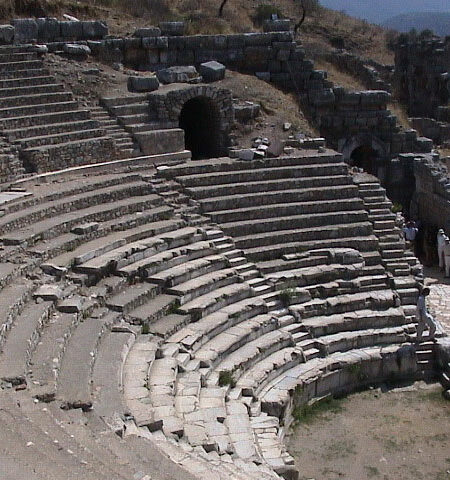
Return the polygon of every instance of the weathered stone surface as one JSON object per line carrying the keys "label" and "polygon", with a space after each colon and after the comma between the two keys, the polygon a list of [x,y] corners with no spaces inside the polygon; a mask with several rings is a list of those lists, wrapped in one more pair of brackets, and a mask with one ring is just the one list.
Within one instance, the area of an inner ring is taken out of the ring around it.
{"label": "weathered stone surface", "polygon": [[127,87],[129,92],[150,92],[159,89],[159,79],[155,76],[148,77],[130,76],[128,79]]}
{"label": "weathered stone surface", "polygon": [[56,285],[46,284],[48,285],[43,285],[34,293],[33,297],[36,298],[41,298],[45,300],[49,300],[53,301],[58,300],[63,297],[63,291]]}
{"label": "weathered stone surface", "polygon": [[15,19],[11,21],[12,24],[15,29],[15,33],[14,38],[15,43],[24,43],[35,42],[38,37],[38,26],[36,20],[29,18],[27,19]]}
{"label": "weathered stone surface", "polygon": [[45,17],[47,18],[39,18],[36,20],[38,27],[38,40],[47,41],[53,41],[61,37],[61,31],[60,22],[55,18]]}
{"label": "weathered stone surface", "polygon": [[225,76],[226,66],[216,61],[210,61],[201,64],[199,70],[200,74],[206,82],[212,82],[222,80]]}
{"label": "weathered stone surface", "polygon": [[159,70],[156,74],[160,82],[164,84],[177,83],[185,83],[199,76],[195,66],[175,66],[164,69]]}
{"label": "weathered stone surface", "polygon": [[64,52],[70,55],[76,56],[87,57],[91,52],[90,48],[86,45],[70,44],[65,44],[63,48]]}
{"label": "weathered stone surface", "polygon": [[95,21],[82,21],[82,31],[83,39],[87,40],[90,39],[101,39],[105,38],[108,34],[108,26],[103,22],[97,20]]}
{"label": "weathered stone surface", "polygon": [[159,25],[160,30],[162,35],[173,36],[183,36],[185,32],[185,23],[181,21],[170,21],[166,22],[160,22]]}
{"label": "weathered stone surface", "polygon": [[264,32],[274,32],[289,31],[291,26],[291,22],[290,19],[279,19],[271,20],[273,19],[268,19],[264,21],[263,26]]}
{"label": "weathered stone surface", "polygon": [[161,29],[158,27],[152,26],[150,27],[144,27],[136,29],[134,33],[133,32],[133,36],[138,37],[144,38],[145,37],[159,37],[161,34]]}
{"label": "weathered stone surface", "polygon": [[77,40],[83,38],[83,23],[78,21],[60,21],[61,33],[61,37],[65,40]]}
{"label": "weathered stone surface", "polygon": [[13,42],[14,38],[15,31],[15,27],[11,25],[0,25],[0,44],[10,44]]}

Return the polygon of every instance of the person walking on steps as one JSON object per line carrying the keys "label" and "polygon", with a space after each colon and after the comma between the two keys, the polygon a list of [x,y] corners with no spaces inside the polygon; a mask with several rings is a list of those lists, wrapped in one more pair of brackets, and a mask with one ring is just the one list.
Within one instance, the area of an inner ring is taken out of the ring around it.
{"label": "person walking on steps", "polygon": [[437,247],[439,262],[439,268],[443,270],[445,265],[444,255],[444,251],[445,239],[447,238],[443,229],[438,230],[437,239]]}
{"label": "person walking on steps", "polygon": [[447,236],[445,239],[445,243],[443,249],[444,257],[445,273],[445,277],[448,278],[450,277],[450,240]]}
{"label": "person walking on steps", "polygon": [[430,288],[424,288],[420,294],[418,298],[416,312],[416,318],[418,322],[417,327],[417,336],[416,343],[421,343],[424,330],[428,328],[429,332],[429,336],[428,340],[434,340],[436,330],[436,326],[432,315],[428,313],[426,305],[426,298],[430,292]]}

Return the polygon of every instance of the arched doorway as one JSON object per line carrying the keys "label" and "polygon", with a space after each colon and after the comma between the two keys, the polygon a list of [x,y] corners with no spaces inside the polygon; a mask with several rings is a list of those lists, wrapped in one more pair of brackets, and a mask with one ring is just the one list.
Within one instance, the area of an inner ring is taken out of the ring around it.
{"label": "arched doorway", "polygon": [[185,132],[185,142],[186,148],[192,152],[192,159],[200,159],[217,157],[221,155],[220,136],[220,113],[215,103],[208,97],[200,96],[188,100],[182,107],[179,117],[179,125]]}
{"label": "arched doorway", "polygon": [[377,175],[377,164],[378,152],[368,145],[361,145],[353,150],[350,156],[350,164],[359,168],[362,168],[364,171],[373,175]]}

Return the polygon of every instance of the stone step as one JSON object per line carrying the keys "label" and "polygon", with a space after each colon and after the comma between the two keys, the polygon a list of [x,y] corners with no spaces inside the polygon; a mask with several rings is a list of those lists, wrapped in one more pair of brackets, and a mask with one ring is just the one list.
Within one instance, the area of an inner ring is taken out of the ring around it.
{"label": "stone step", "polygon": [[109,110],[111,114],[119,118],[127,115],[144,114],[148,115],[149,108],[148,101],[144,103],[137,103],[122,105],[112,106]]}
{"label": "stone step", "polygon": [[36,60],[37,58],[37,53],[31,52],[10,52],[6,53],[0,52],[0,63],[3,64],[13,62],[19,62]]}
{"label": "stone step", "polygon": [[147,280],[151,282],[160,284],[166,287],[173,287],[180,284],[208,273],[222,269],[228,266],[227,259],[220,255],[214,255],[212,256],[207,256],[192,260],[167,269],[155,274],[149,276]]}
{"label": "stone step", "polygon": [[131,124],[124,125],[124,129],[131,134],[146,132],[155,130],[177,128],[178,124],[173,122],[155,121],[151,120],[151,119],[146,122],[141,123]]}
{"label": "stone step", "polygon": [[0,96],[3,98],[13,97],[17,98],[24,95],[28,95],[47,94],[60,92],[64,92],[64,85],[53,83],[49,83],[51,84],[30,86],[5,88],[0,88]]}
{"label": "stone step", "polygon": [[40,65],[29,68],[24,67],[20,69],[16,70],[8,70],[0,71],[0,80],[8,80],[18,78],[32,78],[51,75],[48,69],[43,67]]}
{"label": "stone step", "polygon": [[0,112],[3,112],[7,108],[17,108],[23,106],[30,106],[65,102],[69,102],[73,100],[72,92],[57,92],[52,93],[46,93],[28,94],[16,96],[8,96],[4,98],[0,98]]}
{"label": "stone step", "polygon": [[203,174],[197,174],[177,177],[177,181],[185,187],[196,187],[217,185],[242,183],[260,181],[266,181],[280,179],[286,179],[310,177],[331,176],[344,175],[347,171],[347,165],[344,163],[336,163],[338,164],[286,166],[281,166],[269,168],[263,168],[244,170],[218,172],[216,173],[210,172]]}
{"label": "stone step", "polygon": [[221,270],[213,271],[172,287],[167,290],[170,294],[176,295],[179,297],[180,305],[182,306],[193,301],[199,297],[201,297],[213,291],[219,290],[225,287],[237,283],[238,277],[234,269],[223,269]]}
{"label": "stone step", "polygon": [[101,318],[89,318],[79,324],[73,333],[68,343],[62,359],[61,366],[57,381],[57,389],[56,394],[58,399],[61,403],[62,408],[68,409],[75,408],[80,408],[85,411],[92,409],[91,378],[91,371],[102,335],[108,327],[117,321],[117,314],[109,314]]}
{"label": "stone step", "polygon": [[[313,188],[330,186],[351,185],[351,179],[346,175],[334,175],[325,177],[311,176],[303,178],[286,178],[257,182],[251,181],[243,183],[228,183],[217,185],[209,185],[198,187],[191,187],[185,188],[186,192],[196,199],[200,199],[212,197],[253,193],[262,192],[286,190],[291,190],[305,188]],[[362,199],[355,197],[353,200],[363,205]]]}
{"label": "stone step", "polygon": [[[42,201],[27,208],[26,207],[3,216],[0,220],[0,232],[3,233],[25,226],[48,217],[54,217],[58,214],[64,214],[88,207],[141,195],[150,194],[151,189],[146,183],[139,181],[133,181],[122,184],[107,186],[104,188],[99,187],[93,191],[86,191],[81,188],[82,192],[69,195],[73,192],[67,191],[68,195],[46,202],[44,198]],[[155,195],[154,204],[158,205],[161,203]]]}
{"label": "stone step", "polygon": [[222,228],[225,234],[238,238],[252,234],[253,235],[269,232],[275,232],[289,230],[294,230],[300,227],[303,229],[320,227],[324,225],[331,226],[335,226],[341,224],[354,224],[367,221],[367,213],[363,210],[358,211],[344,211],[309,214],[310,213],[283,217],[284,216],[234,222],[223,224]]}
{"label": "stone step", "polygon": [[33,76],[21,78],[17,78],[0,80],[0,89],[14,88],[21,87],[27,87],[36,86],[47,85],[51,84],[55,82],[55,77],[48,75],[43,75],[41,76]]}
{"label": "stone step", "polygon": [[93,394],[92,399],[94,412],[114,431],[119,427],[120,429],[121,424],[117,425],[117,417],[123,418],[127,410],[121,389],[121,385],[120,372],[124,361],[129,350],[135,339],[135,335],[131,333],[121,332],[112,332],[107,330],[104,334],[98,349],[97,357],[94,364],[92,374],[92,390]]}
{"label": "stone step", "polygon": [[264,218],[276,218],[299,214],[306,215],[318,214],[328,212],[342,212],[362,210],[362,205],[359,199],[342,199],[344,200],[326,201],[302,202],[285,203],[252,207],[239,209],[234,209],[222,211],[210,212],[207,214],[213,221],[221,224],[225,223],[234,222]]}
{"label": "stone step", "polygon": [[329,315],[367,309],[378,310],[385,310],[395,306],[395,298],[392,290],[378,290],[380,291],[358,293],[339,295],[326,299],[314,299],[299,305],[291,305],[290,310],[292,314],[298,318],[304,319],[318,316]]}
{"label": "stone step", "polygon": [[144,283],[142,284],[131,285],[127,287],[120,293],[109,298],[106,304],[108,308],[116,312],[120,312],[126,314],[138,307],[146,303],[161,293],[160,287]]}
{"label": "stone step", "polygon": [[40,334],[44,326],[48,320],[53,302],[46,301],[39,304],[32,303],[27,305],[16,320],[8,335],[7,341],[3,348],[0,357],[0,378],[15,385],[26,384],[27,365],[34,347],[39,340]]}
{"label": "stone step", "polygon": [[0,348],[3,344],[7,336],[17,317],[25,306],[31,295],[32,287],[28,282],[21,280],[23,281],[14,282],[0,290]]}
{"label": "stone step", "polygon": [[185,326],[190,322],[190,315],[169,314],[155,321],[149,325],[149,333],[157,336],[166,339],[177,332]]}
{"label": "stone step", "polygon": [[191,301],[186,303],[180,307],[180,312],[183,314],[190,314],[195,319],[201,318],[227,306],[245,299],[252,295],[252,289],[247,283],[234,283],[211,291],[205,295],[196,298]]}
{"label": "stone step", "polygon": [[152,324],[161,319],[165,319],[166,315],[172,310],[175,310],[178,306],[177,297],[173,295],[159,294],[136,308],[133,309],[127,313],[127,320],[131,323],[135,323],[143,325],[146,324]]}
{"label": "stone step", "polygon": [[24,128],[5,130],[3,130],[3,135],[7,137],[10,142],[13,142],[20,139],[27,138],[37,137],[45,135],[52,135],[81,130],[91,130],[99,127],[98,122],[94,120],[85,119],[81,120],[76,120],[69,122],[58,123],[34,126]]}
{"label": "stone step", "polygon": [[[174,242],[168,242],[167,249],[153,255],[120,268],[117,273],[121,275],[130,276],[138,275],[146,278],[162,271],[182,264],[186,262],[214,254],[216,250],[209,242],[201,240],[190,243],[192,238],[196,233],[191,230],[189,236]],[[184,241],[186,244],[176,244],[180,241]],[[169,247],[175,244],[175,249]]]}
{"label": "stone step", "polygon": [[313,337],[317,338],[326,335],[330,335],[345,331],[362,330],[373,328],[379,328],[401,326],[407,322],[403,309],[396,307],[380,311],[372,310],[359,310],[347,312],[340,314],[313,317],[302,320],[300,324],[304,331],[308,331]]}
{"label": "stone step", "polygon": [[25,111],[25,116],[12,117],[4,119],[0,119],[0,128],[7,130],[16,130],[22,128],[38,126],[42,126],[43,128],[48,125],[89,120],[89,110],[76,110],[77,106],[76,102],[72,102],[69,104],[63,104],[71,108],[67,108],[66,111],[49,112],[37,114],[27,114]]}
{"label": "stone step", "polygon": [[411,324],[397,327],[379,328],[364,330],[342,332],[335,334],[320,337],[320,342],[329,354],[351,350],[357,348],[363,348],[378,345],[395,344],[399,344],[407,342],[409,338],[408,334],[415,331],[415,325]]}
{"label": "stone step", "polygon": [[20,70],[33,69],[37,69],[42,68],[43,62],[40,60],[30,60],[26,61],[20,61],[4,62],[0,62],[0,72],[14,72]]}
{"label": "stone step", "polygon": [[139,113],[141,114],[137,114],[123,115],[117,118],[118,123],[123,126],[134,125],[138,123],[145,123],[149,121],[150,119],[148,113]]}
{"label": "stone step", "polygon": [[282,157],[271,159],[267,159],[250,162],[246,161],[241,161],[229,158],[212,160],[201,160],[188,162],[167,168],[160,172],[160,175],[166,178],[174,178],[180,176],[203,174],[215,172],[221,172],[276,167],[318,164],[337,163],[342,160],[339,156],[330,152],[320,153],[309,151],[311,152],[304,151],[301,156],[291,157]]}
{"label": "stone step", "polygon": [[351,185],[346,185],[342,186],[332,187],[326,189],[316,188],[267,192],[263,195],[257,193],[238,195],[234,195],[198,200],[203,212],[241,208],[256,206],[296,202],[308,202],[325,200],[332,201],[345,198],[355,198],[356,194],[355,187]]}
{"label": "stone step", "polygon": [[259,297],[248,297],[229,304],[205,316],[196,322],[191,323],[169,338],[167,342],[169,344],[175,343],[194,352],[210,340],[228,329],[255,316],[267,313],[267,306],[265,301]]}
{"label": "stone step", "polygon": [[[227,371],[232,372],[236,369],[240,368],[245,370],[245,365],[257,360],[259,354],[263,357],[265,350],[268,354],[273,352],[273,349],[278,349],[287,346],[293,346],[292,336],[290,334],[277,330],[278,324],[271,316],[266,314],[253,317],[238,325],[231,327],[213,338],[199,349],[195,353],[195,359],[200,360],[200,368],[213,368],[220,363],[221,364],[217,371]],[[236,351],[236,355],[230,355]],[[270,331],[271,335],[266,336]]]}
{"label": "stone step", "polygon": [[237,388],[242,389],[242,395],[250,397],[256,397],[259,393],[268,383],[288,370],[299,364],[304,362],[304,357],[300,348],[294,347],[282,348],[272,353],[265,358],[257,362],[244,373],[237,381]]}
{"label": "stone step", "polygon": [[[36,115],[60,112],[69,112],[77,109],[78,103],[74,101],[67,100],[67,101],[39,104],[27,105],[14,107],[2,108],[0,110],[0,121],[3,119],[10,119],[13,117],[34,116]],[[29,126],[32,123],[28,123]]]}
{"label": "stone step", "polygon": [[106,108],[108,109],[115,106],[131,104],[148,101],[148,94],[135,94],[131,95],[117,97],[102,97],[99,102],[100,106],[96,109],[102,108]]}
{"label": "stone step", "polygon": [[272,246],[279,244],[294,242],[317,242],[321,240],[331,240],[339,238],[369,236],[372,232],[372,225],[368,222],[360,221],[362,222],[327,226],[314,227],[303,229],[296,229],[275,231],[241,236],[235,239],[236,246],[243,249],[247,249],[265,246]]}
{"label": "stone step", "polygon": [[[256,331],[252,334],[244,336],[239,332],[241,336],[236,338],[231,346],[227,346],[226,343],[219,343],[218,359],[223,359],[216,367],[216,371],[224,371],[233,372],[233,376],[236,382],[239,377],[256,364],[262,361],[270,355],[282,349],[294,346],[294,341],[291,335],[287,332],[273,328],[271,331],[269,326],[262,325],[256,335]],[[251,320],[257,322],[257,316]],[[229,337],[233,335],[232,329]],[[251,326],[251,322],[249,322],[248,328]],[[240,347],[236,348],[237,344]],[[212,361],[213,365],[216,362]],[[217,353],[212,351],[213,354]]]}
{"label": "stone step", "polygon": [[361,236],[342,237],[329,239],[315,240],[300,242],[301,241],[275,243],[263,246],[253,247],[245,247],[246,257],[255,262],[268,261],[279,258],[286,254],[304,252],[318,248],[336,248],[340,247],[353,248],[360,251],[372,251],[378,247],[378,241],[375,236],[371,235]]}
{"label": "stone step", "polygon": [[26,138],[18,140],[15,143],[22,149],[26,149],[50,145],[54,145],[81,140],[92,139],[104,136],[104,131],[98,128],[87,130],[76,130],[69,132],[47,135]]}
{"label": "stone step", "polygon": [[[29,246],[43,239],[50,239],[55,237],[62,233],[70,231],[74,226],[89,222],[102,222],[111,218],[132,213],[139,211],[142,212],[153,207],[158,199],[155,195],[145,195],[117,201],[110,205],[98,205],[40,221],[35,223],[31,226],[2,235],[2,239],[5,245],[19,245],[25,242]],[[167,218],[173,210],[168,207],[159,207],[158,214],[159,219]]]}

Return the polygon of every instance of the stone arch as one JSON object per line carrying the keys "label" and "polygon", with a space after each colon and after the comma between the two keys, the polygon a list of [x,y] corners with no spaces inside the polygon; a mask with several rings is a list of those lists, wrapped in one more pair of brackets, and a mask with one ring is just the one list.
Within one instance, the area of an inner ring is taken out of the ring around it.
{"label": "stone arch", "polygon": [[175,126],[179,126],[185,130],[187,148],[193,148],[193,158],[203,158],[224,156],[228,154],[229,140],[229,134],[234,119],[234,115],[231,91],[214,87],[209,85],[177,85],[175,89],[166,93],[164,97],[160,97],[157,106],[158,118],[165,120]]}
{"label": "stone arch", "polygon": [[347,139],[343,139],[339,142],[338,149],[342,154],[346,162],[353,166],[357,166],[376,176],[381,180],[384,180],[386,169],[386,165],[388,157],[388,146],[383,142],[373,135],[368,133],[354,136]]}

